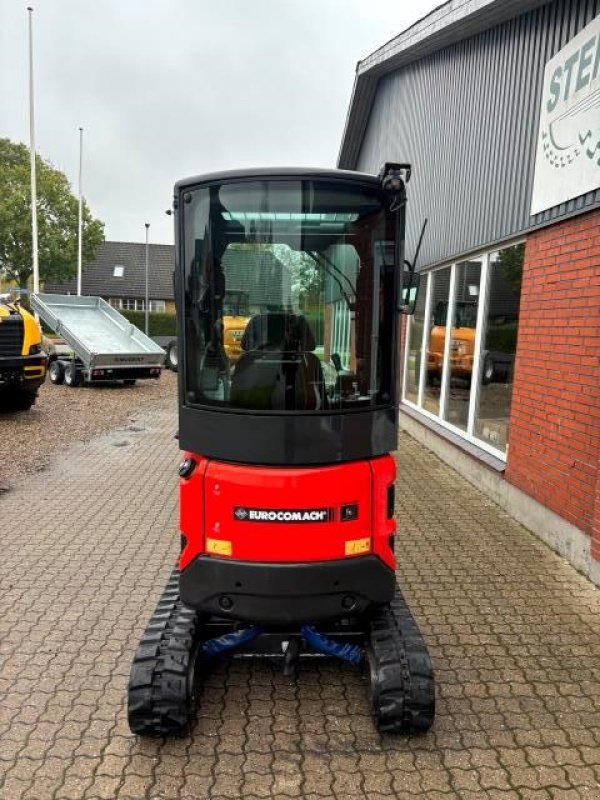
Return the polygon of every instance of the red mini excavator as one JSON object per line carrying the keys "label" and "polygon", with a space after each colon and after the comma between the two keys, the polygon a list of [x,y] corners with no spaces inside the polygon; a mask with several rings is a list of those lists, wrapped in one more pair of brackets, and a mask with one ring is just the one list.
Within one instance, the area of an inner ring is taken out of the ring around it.
{"label": "red mini excavator", "polygon": [[[378,176],[335,170],[287,168],[223,172],[178,181],[175,188],[176,265],[175,284],[178,319],[179,395],[179,439],[185,455],[179,469],[181,556],[134,656],[129,687],[129,725],[140,735],[182,734],[194,719],[198,684],[211,659],[231,651],[280,657],[288,675],[304,655],[325,654],[368,669],[372,710],[380,731],[424,732],[433,724],[435,697],[432,670],[425,643],[395,581],[394,492],[397,431],[400,314],[414,312],[419,276],[403,255],[408,164],[386,164]],[[232,360],[224,339],[225,297],[241,292],[247,301],[246,316],[231,334],[239,346]]]}

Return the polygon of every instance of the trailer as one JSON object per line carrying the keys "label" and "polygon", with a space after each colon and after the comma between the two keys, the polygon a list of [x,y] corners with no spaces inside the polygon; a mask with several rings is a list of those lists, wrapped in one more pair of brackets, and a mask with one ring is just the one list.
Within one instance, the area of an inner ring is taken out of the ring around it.
{"label": "trailer", "polygon": [[63,339],[72,351],[72,355],[60,355],[51,361],[49,369],[50,382],[74,387],[86,383],[112,383],[121,382],[125,385],[132,385],[139,379],[159,379],[165,356],[164,350],[100,297],[47,294],[33,294],[30,300],[32,309],[36,312],[44,323]]}

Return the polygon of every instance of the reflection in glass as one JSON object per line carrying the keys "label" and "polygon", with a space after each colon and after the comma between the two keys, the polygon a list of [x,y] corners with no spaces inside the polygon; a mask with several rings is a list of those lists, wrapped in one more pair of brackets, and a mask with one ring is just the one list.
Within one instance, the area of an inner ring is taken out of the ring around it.
{"label": "reflection in glass", "polygon": [[475,416],[474,436],[506,453],[516,346],[524,251],[524,243],[491,254],[489,264],[489,292],[488,311],[484,326],[479,372],[480,392],[479,407]]}
{"label": "reflection in glass", "polygon": [[469,260],[456,265],[454,314],[451,326],[450,357],[450,375],[445,414],[445,419],[452,424],[466,431],[468,423],[470,394],[473,366],[477,318],[480,290],[481,270],[482,264],[481,260]]}
{"label": "reflection in glass", "polygon": [[185,205],[185,331],[184,378],[187,404],[274,413],[355,410],[394,403],[394,343],[396,328],[397,271],[393,262],[395,217],[379,187],[345,186],[323,180],[274,180],[217,183],[191,191]]}
{"label": "reflection in glass", "polygon": [[439,415],[440,398],[444,351],[446,334],[446,323],[450,282],[451,268],[447,267],[432,273],[432,282],[431,316],[428,326],[429,332],[427,358],[427,379],[423,402],[423,407],[432,414]]}
{"label": "reflection in glass", "polygon": [[405,397],[417,405],[418,399],[422,344],[426,300],[427,276],[425,275],[422,280],[414,315],[409,317],[408,338],[408,351],[406,371]]}

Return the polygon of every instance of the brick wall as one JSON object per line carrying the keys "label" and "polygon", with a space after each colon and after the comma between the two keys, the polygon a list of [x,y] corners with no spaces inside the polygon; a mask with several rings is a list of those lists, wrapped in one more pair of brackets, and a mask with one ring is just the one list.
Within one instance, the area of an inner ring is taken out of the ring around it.
{"label": "brick wall", "polygon": [[511,413],[506,479],[593,537],[593,554],[600,560],[600,211],[596,210],[533,233],[527,240],[521,298],[519,332]]}

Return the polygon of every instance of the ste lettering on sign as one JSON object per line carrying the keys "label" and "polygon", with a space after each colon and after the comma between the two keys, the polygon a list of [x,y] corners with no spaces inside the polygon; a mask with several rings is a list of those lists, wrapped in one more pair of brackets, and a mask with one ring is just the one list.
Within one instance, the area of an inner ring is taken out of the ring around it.
{"label": "ste lettering on sign", "polygon": [[543,83],[534,179],[530,214],[534,215],[600,187],[600,14],[574,37],[546,64]]}

